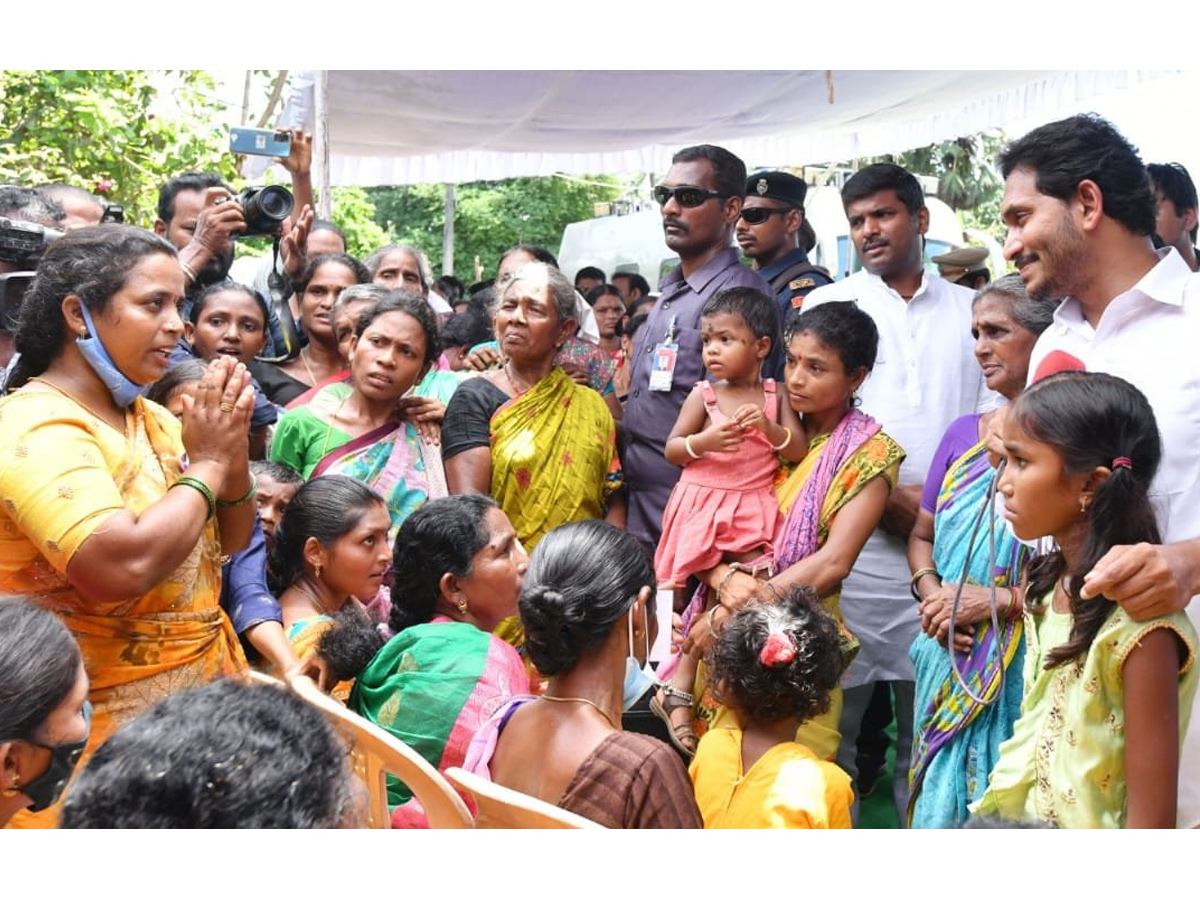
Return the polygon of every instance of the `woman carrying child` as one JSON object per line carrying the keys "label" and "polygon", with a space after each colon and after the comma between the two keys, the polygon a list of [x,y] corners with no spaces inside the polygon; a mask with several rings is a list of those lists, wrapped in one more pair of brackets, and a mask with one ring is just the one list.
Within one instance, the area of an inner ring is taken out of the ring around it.
{"label": "woman carrying child", "polygon": [[[828,611],[843,629],[843,651],[848,660],[856,647],[853,639],[843,628],[839,605],[840,587],[881,518],[905,452],[870,418],[856,408],[853,397],[875,364],[879,334],[872,320],[852,302],[834,302],[804,312],[791,323],[785,335],[785,379],[789,404],[800,415],[809,453],[776,491],[784,520],[774,542],[774,575],[766,584],[726,563],[720,564],[707,575],[708,586],[718,588],[720,603],[692,627],[685,645],[706,645],[733,611],[755,596],[772,601],[800,583],[812,586]],[[834,689],[830,710],[805,722],[796,737],[821,759],[833,759],[840,741],[841,690]],[[723,711],[711,697],[703,697],[705,678],[699,678],[698,714],[708,728],[723,724]]]}
{"label": "woman carrying child", "polygon": [[1024,698],[1012,737],[1003,743],[987,789],[971,812],[1017,821],[1038,821],[1058,827],[1175,827],[1179,750],[1196,687],[1195,649],[1198,636],[1184,612],[1135,623],[1121,607],[1103,597],[1081,599],[1084,575],[1114,546],[1161,542],[1148,490],[1161,458],[1161,441],[1147,398],[1129,383],[1103,373],[1063,372],[1033,383],[1009,408],[1002,427],[1006,464],[998,485],[1013,532],[1024,541],[1052,535],[1058,549],[1032,561],[1026,588]]}

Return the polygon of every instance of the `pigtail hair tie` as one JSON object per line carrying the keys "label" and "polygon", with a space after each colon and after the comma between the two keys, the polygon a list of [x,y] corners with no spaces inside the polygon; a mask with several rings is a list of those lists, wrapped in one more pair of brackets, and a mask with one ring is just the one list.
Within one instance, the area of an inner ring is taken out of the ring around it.
{"label": "pigtail hair tie", "polygon": [[1118,456],[1113,459],[1111,467],[1113,471],[1121,467],[1132,471],[1132,462],[1130,458],[1125,456]]}

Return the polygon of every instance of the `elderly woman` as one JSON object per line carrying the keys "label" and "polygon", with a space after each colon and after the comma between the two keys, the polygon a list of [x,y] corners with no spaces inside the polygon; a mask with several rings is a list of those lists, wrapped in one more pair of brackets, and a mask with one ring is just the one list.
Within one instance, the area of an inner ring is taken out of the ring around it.
{"label": "elderly woman", "polygon": [[44,810],[54,803],[69,779],[88,737],[91,707],[87,700],[89,684],[77,644],[58,618],[32,604],[18,599],[0,599],[0,829],[20,809]]}
{"label": "elderly woman", "polygon": [[575,329],[575,296],[573,286],[558,269],[536,262],[521,267],[500,289],[494,314],[496,336],[507,363],[461,385],[449,403],[442,431],[442,450],[449,493],[490,493],[513,523],[522,542],[531,549],[556,525],[584,519],[604,518],[623,527],[625,503],[618,489],[622,479],[615,447],[615,425],[606,404],[595,391],[577,384],[556,364],[556,353]]}
{"label": "elderly woman", "polygon": [[126,226],[106,225],[72,231],[48,249],[23,307],[16,342],[22,356],[10,379],[11,394],[0,400],[0,590],[36,596],[38,604],[58,614],[78,640],[91,682],[95,712],[89,747],[97,745],[118,725],[171,692],[246,669],[245,660],[230,623],[218,606],[221,559],[247,545],[255,520],[255,492],[248,466],[248,435],[254,395],[245,366],[222,356],[209,365],[179,423],[167,410],[143,399],[142,389],[162,376],[184,327],[178,312],[185,281],[174,248],[149,232]]}
{"label": "elderly woman", "polygon": [[519,606],[531,660],[549,680],[543,696],[518,698],[497,712],[473,739],[464,767],[499,784],[533,796],[612,828],[699,828],[702,824],[690,783],[679,758],[669,746],[653,738],[621,730],[621,716],[628,670],[645,666],[647,649],[654,639],[654,572],[649,560],[635,539],[603,522],[591,521],[567,524],[549,534],[532,555]]}
{"label": "elderly woman", "polygon": [[[990,490],[995,474],[984,446],[992,413],[967,415],[950,424],[933,458],[907,553],[924,628],[909,651],[915,666],[916,705],[910,783],[909,819],[912,827],[951,827],[968,819],[967,805],[982,795],[1000,743],[1011,735],[1022,697],[1023,634],[1021,577],[1028,554],[992,507]],[[1051,321],[1055,305],[1029,300],[1019,275],[1008,275],[983,288],[974,298],[972,332],[976,339],[975,353],[990,388],[1012,401],[1025,386],[1033,345]],[[961,583],[963,591],[955,617],[954,656],[948,650],[950,609]],[[992,628],[992,593],[997,597],[999,634]],[[974,697],[964,691],[951,666],[955,665]],[[995,556],[990,553],[990,534],[995,538]]]}

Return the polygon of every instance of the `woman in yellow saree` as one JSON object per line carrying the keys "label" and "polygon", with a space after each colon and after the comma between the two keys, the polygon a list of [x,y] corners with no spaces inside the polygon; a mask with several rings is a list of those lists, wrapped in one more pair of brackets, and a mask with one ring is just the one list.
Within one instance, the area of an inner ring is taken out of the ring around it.
{"label": "woman in yellow saree", "polygon": [[[851,658],[858,645],[843,624],[839,606],[839,588],[881,517],[905,453],[871,418],[854,407],[853,394],[870,373],[875,361],[878,337],[873,321],[850,301],[819,305],[796,318],[785,335],[785,379],[790,404],[800,414],[810,452],[776,489],[784,520],[776,539],[772,578],[763,582],[743,570],[723,564],[710,571],[708,588],[716,590],[718,603],[691,627],[687,640],[705,646],[731,613],[754,596],[772,602],[799,583],[813,586],[843,631],[843,656]],[[839,743],[840,689],[835,689],[830,710],[802,724],[796,738],[822,759],[834,759]],[[703,671],[697,685],[697,730],[735,725],[706,688]]]}
{"label": "woman in yellow saree", "polygon": [[574,290],[559,270],[537,262],[524,265],[500,288],[495,317],[496,336],[507,363],[461,385],[448,406],[442,432],[443,456],[449,493],[491,493],[512,523],[529,551],[555,526],[578,520],[600,518],[624,526],[624,500],[620,493],[621,475],[615,444],[615,425],[605,403],[596,391],[573,382],[555,362],[556,351],[574,329]]}
{"label": "woman in yellow saree", "polygon": [[[79,643],[88,677],[94,713],[85,758],[119,726],[170,693],[246,669],[246,663],[231,625],[218,606],[221,558],[247,544],[255,520],[254,489],[248,467],[248,434],[254,396],[244,365],[226,357],[211,364],[179,423],[166,410],[141,398],[141,388],[162,376],[183,327],[176,308],[184,294],[184,277],[173,247],[146,231],[116,225],[77,230],[58,240],[46,253],[23,309],[15,343],[20,354],[0,410],[0,591],[25,594],[60,616]],[[23,825],[54,824],[55,807],[35,816],[20,816]]]}

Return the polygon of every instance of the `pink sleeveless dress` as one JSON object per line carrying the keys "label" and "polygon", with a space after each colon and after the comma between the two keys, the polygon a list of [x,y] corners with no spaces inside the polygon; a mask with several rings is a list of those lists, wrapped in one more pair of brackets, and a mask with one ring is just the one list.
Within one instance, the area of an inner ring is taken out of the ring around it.
{"label": "pink sleeveless dress", "polygon": [[[769,552],[781,515],[772,487],[780,463],[774,450],[760,429],[746,429],[744,441],[734,453],[709,453],[686,464],[664,510],[662,535],[655,554],[655,571],[660,588],[684,587],[689,576],[716,566],[726,553],[745,553],[760,547]],[[720,411],[712,387],[706,382],[699,382],[709,420],[718,424],[730,418]],[[773,422],[778,421],[775,381],[767,378],[763,383],[766,400],[763,413]]]}

